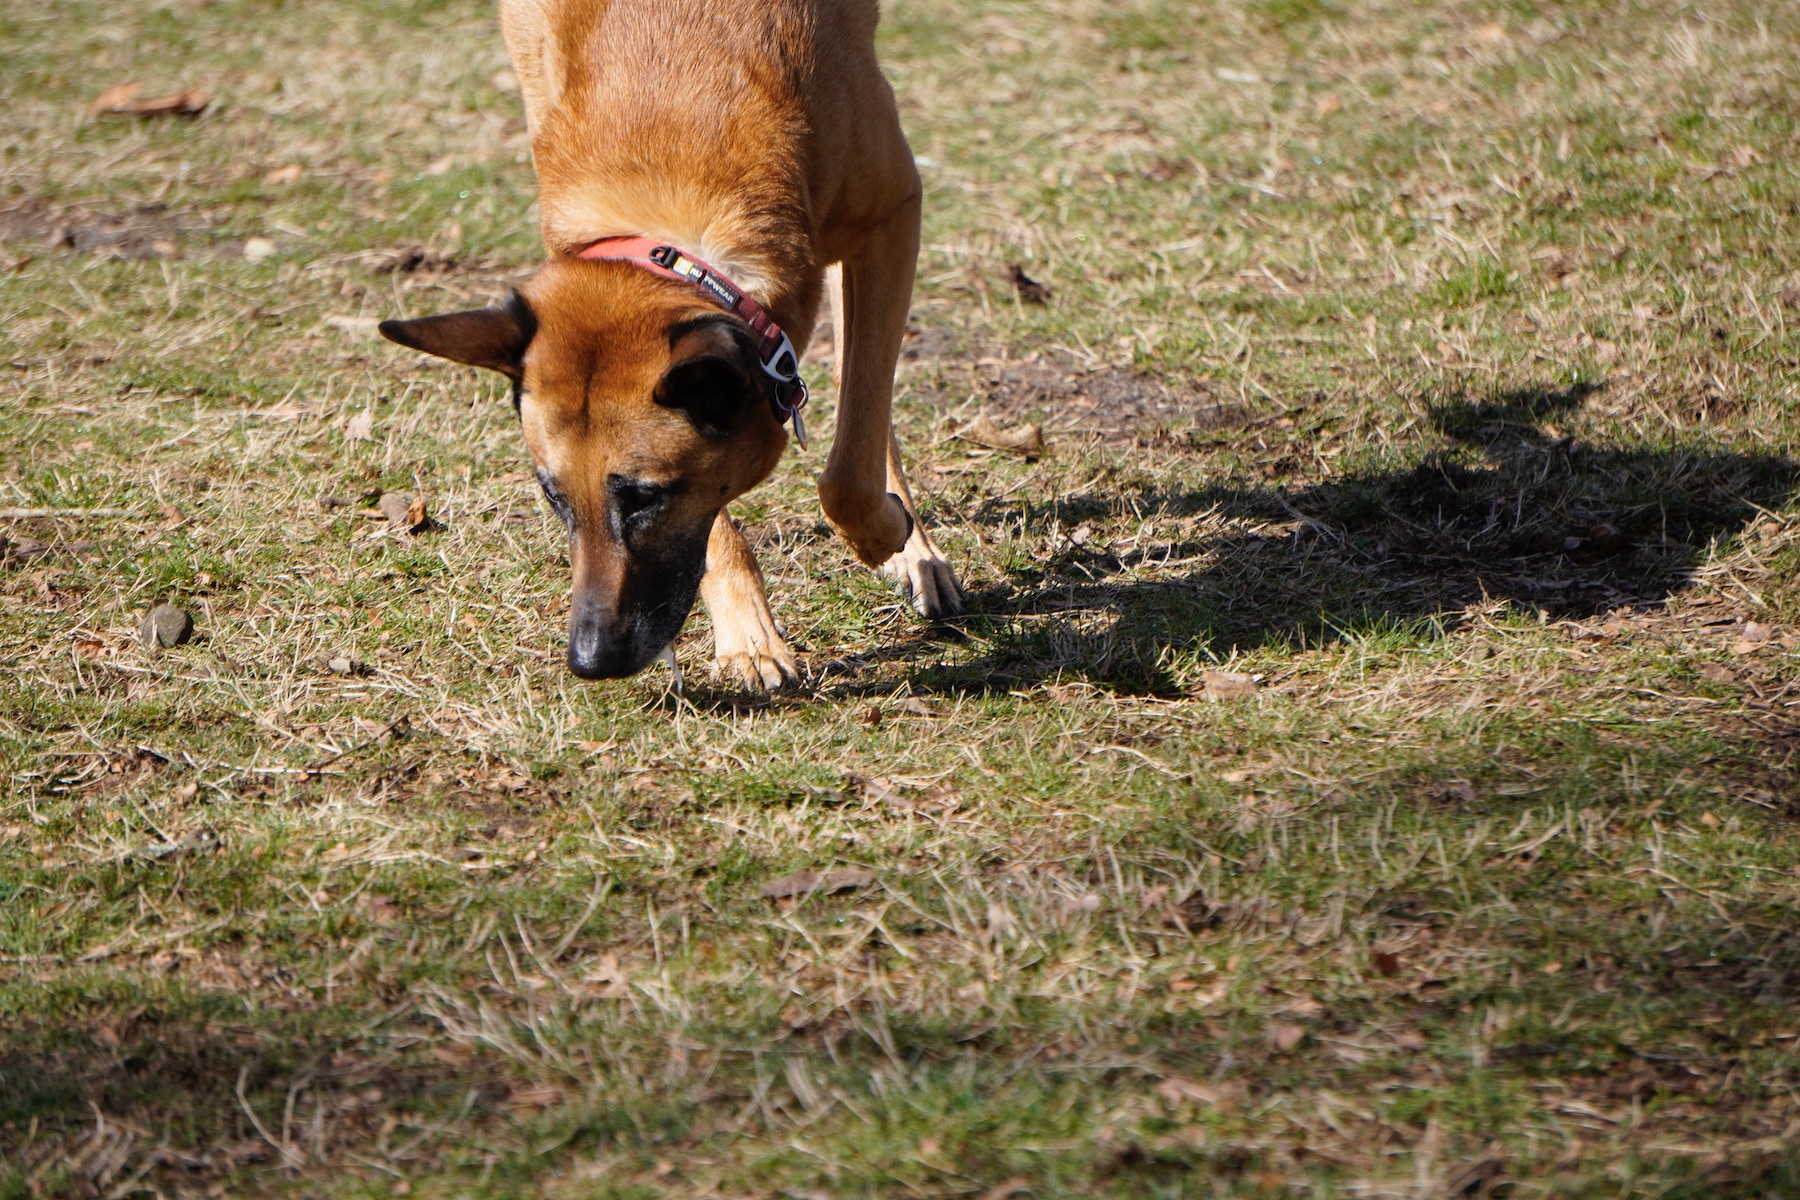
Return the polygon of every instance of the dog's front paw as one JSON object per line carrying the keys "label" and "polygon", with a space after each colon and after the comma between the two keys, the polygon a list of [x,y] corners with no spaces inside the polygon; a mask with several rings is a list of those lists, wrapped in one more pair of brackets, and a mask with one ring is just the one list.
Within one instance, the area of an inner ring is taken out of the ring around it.
{"label": "dog's front paw", "polygon": [[798,662],[786,645],[779,644],[769,652],[739,653],[714,657],[712,668],[715,678],[729,681],[752,691],[774,691],[798,680]]}
{"label": "dog's front paw", "polygon": [[849,503],[831,492],[822,481],[821,496],[827,520],[860,561],[874,568],[903,552],[916,525],[903,501],[895,493],[883,493],[881,500],[870,503]]}
{"label": "dog's front paw", "polygon": [[952,567],[921,529],[915,528],[902,550],[883,563],[881,570],[898,588],[920,614],[930,620],[957,615],[964,609],[962,592]]}
{"label": "dog's front paw", "polygon": [[799,665],[796,657],[769,620],[752,620],[732,627],[715,624],[715,654],[712,665],[713,678],[731,682],[752,691],[773,691],[796,681],[799,676]]}

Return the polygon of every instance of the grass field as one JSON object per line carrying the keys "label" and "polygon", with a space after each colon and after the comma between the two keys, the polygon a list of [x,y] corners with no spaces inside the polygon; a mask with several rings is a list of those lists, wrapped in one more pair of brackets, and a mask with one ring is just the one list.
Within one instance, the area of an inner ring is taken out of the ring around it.
{"label": "grass field", "polygon": [[[769,699],[706,683],[711,636],[697,613],[677,647],[689,683],[580,684],[561,665],[568,568],[498,384],[381,343],[373,321],[479,303],[537,261],[533,184],[521,109],[487,0],[66,2],[0,8],[0,876],[0,1196],[831,1197],[1788,1197],[1800,1195],[1800,865],[1795,777],[1800,535],[1800,11],[1790,5],[1306,0],[893,0],[881,43],[927,187],[926,231],[898,407],[923,506],[971,593],[966,618],[927,628],[827,533],[811,485],[823,453],[794,453],[739,506],[808,679]],[[103,88],[208,92],[199,116],[85,115]],[[193,642],[152,655],[134,630],[166,598],[195,614]],[[981,415],[1004,430],[1041,423],[1049,449],[1030,461],[956,435]],[[412,536],[368,515],[384,491],[423,497],[440,528]],[[793,872],[856,869],[836,893],[767,899]],[[815,431],[828,437],[833,396],[819,360]],[[1016,264],[1051,293],[1028,305],[1009,279]]]}

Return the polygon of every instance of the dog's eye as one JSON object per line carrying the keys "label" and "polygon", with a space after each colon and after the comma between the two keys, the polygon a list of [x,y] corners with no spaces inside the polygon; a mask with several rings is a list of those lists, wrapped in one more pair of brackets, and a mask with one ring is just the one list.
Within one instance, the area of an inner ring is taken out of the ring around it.
{"label": "dog's eye", "polygon": [[556,514],[572,532],[573,526],[573,513],[566,496],[562,493],[555,480],[548,472],[540,469],[537,473],[537,478],[547,500]]}
{"label": "dog's eye", "polygon": [[623,477],[615,476],[609,481],[616,511],[623,521],[656,508],[672,490],[669,486]]}

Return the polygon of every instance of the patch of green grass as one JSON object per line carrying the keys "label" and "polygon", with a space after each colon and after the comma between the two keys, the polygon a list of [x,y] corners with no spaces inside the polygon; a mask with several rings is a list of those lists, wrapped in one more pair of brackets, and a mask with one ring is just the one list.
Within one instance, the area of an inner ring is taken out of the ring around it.
{"label": "patch of green grass", "polygon": [[1479,301],[1503,298],[1512,290],[1512,278],[1503,265],[1496,261],[1483,258],[1447,274],[1437,288],[1434,299],[1446,308],[1459,308]]}

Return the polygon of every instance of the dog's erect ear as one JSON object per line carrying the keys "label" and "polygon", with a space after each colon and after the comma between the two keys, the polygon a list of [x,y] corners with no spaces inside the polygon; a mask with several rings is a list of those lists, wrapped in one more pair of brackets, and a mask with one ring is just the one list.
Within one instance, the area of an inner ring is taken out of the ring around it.
{"label": "dog's erect ear", "polygon": [[404,320],[381,321],[378,331],[390,341],[442,358],[496,371],[518,382],[524,376],[523,358],[538,325],[534,313],[516,291],[500,304],[485,308]]}
{"label": "dog's erect ear", "polygon": [[701,435],[710,438],[724,438],[732,436],[743,428],[753,410],[753,405],[764,400],[761,393],[736,356],[702,354],[676,361],[665,373],[654,394],[657,404],[683,412]]}

